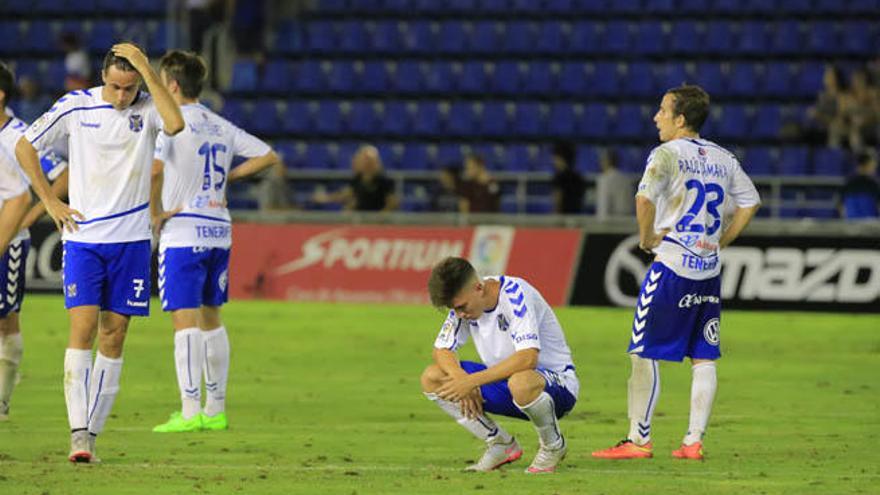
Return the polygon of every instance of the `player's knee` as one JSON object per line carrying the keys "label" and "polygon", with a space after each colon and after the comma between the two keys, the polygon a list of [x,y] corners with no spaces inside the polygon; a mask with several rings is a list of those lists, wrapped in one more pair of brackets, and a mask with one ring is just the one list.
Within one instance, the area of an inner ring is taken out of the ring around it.
{"label": "player's knee", "polygon": [[426,367],[421,376],[421,384],[423,392],[428,393],[434,392],[440,385],[445,374],[440,367],[435,364],[431,364]]}
{"label": "player's knee", "polygon": [[515,373],[508,379],[508,387],[516,403],[523,405],[533,402],[540,394],[543,389],[545,384],[543,378],[535,371],[529,370]]}

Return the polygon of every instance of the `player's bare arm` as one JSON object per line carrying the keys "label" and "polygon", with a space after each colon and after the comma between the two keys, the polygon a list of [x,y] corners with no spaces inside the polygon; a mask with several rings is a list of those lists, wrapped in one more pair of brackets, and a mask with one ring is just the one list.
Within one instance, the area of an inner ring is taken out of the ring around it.
{"label": "player's bare arm", "polygon": [[36,150],[26,137],[22,137],[16,145],[15,155],[30,180],[33,188],[40,200],[44,204],[46,211],[54,221],[59,231],[67,230],[73,232],[79,230],[75,219],[85,220],[84,215],[61,201],[52,189],[40,165],[39,158]]}
{"label": "player's bare arm", "polygon": [[234,182],[254,175],[280,162],[280,157],[273,151],[261,156],[249,159],[230,171],[228,177],[228,182]]}
{"label": "player's bare arm", "polygon": [[666,232],[655,232],[654,227],[656,208],[652,201],[643,195],[636,195],[636,207],[637,219],[639,230],[639,247],[644,251],[650,253],[655,248],[659,246]]}
{"label": "player's bare arm", "polygon": [[23,217],[27,211],[31,200],[31,196],[29,190],[15,197],[5,201],[0,209],[0,252],[5,252],[9,246],[9,244],[21,229],[21,222]]}
{"label": "player's bare arm", "polygon": [[475,373],[463,376],[449,376],[445,383],[436,391],[437,395],[447,400],[454,401],[460,400],[472,393],[473,389],[485,384],[492,383],[506,379],[518,372],[536,369],[538,361],[539,349],[530,348],[518,351],[496,365]]}
{"label": "player's bare arm", "polygon": [[725,248],[735,240],[745,228],[760,208],[760,203],[754,206],[737,208],[734,212],[730,225],[720,238],[719,243],[720,248]]}
{"label": "player's bare arm", "polygon": [[[47,212],[44,204],[38,200],[25,215],[22,221],[21,229],[28,229]],[[51,185],[51,188],[56,197],[66,199],[68,194],[69,178],[69,170],[65,169]]]}
{"label": "player's bare arm", "polygon": [[163,226],[166,221],[181,211],[180,207],[169,211],[165,211],[162,203],[162,191],[164,180],[164,168],[165,164],[162,160],[154,159],[152,168],[151,181],[150,201],[151,223],[152,228],[155,235],[159,235]]}
{"label": "player's bare arm", "polygon": [[144,53],[133,44],[123,43],[114,45],[112,49],[113,53],[128,60],[142,77],[151,94],[164,125],[164,132],[169,135],[174,135],[183,130],[185,123],[180,109],[157,74],[153,69]]}
{"label": "player's bare arm", "polygon": [[[461,367],[459,359],[455,352],[447,349],[439,349],[435,348],[433,351],[433,359],[435,363],[447,376],[458,377],[463,377],[468,375]],[[471,394],[463,398],[460,402],[462,412],[466,417],[471,418],[478,416],[483,413],[483,398],[479,387],[476,387]]]}

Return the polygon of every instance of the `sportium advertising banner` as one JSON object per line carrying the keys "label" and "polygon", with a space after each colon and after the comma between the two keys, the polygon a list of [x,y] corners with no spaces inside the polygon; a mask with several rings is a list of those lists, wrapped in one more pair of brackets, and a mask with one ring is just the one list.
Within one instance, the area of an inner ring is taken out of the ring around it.
{"label": "sportium advertising banner", "polygon": [[580,230],[562,229],[527,229],[499,226],[486,226],[471,228],[320,225],[273,225],[246,223],[234,225],[234,244],[231,263],[230,294],[231,298],[260,298],[303,301],[376,302],[424,304],[428,302],[426,284],[431,269],[436,262],[448,256],[461,256],[469,259],[482,275],[509,274],[524,277],[539,289],[551,305],[563,305],[568,299],[581,239]]}
{"label": "sportium advertising banner", "polygon": [[[725,307],[736,308],[873,312],[880,312],[880,238],[841,238],[800,236],[784,237],[744,236],[721,253],[722,273],[722,300]],[[638,250],[638,235],[588,234],[585,238],[577,276],[570,303],[577,305],[603,305],[634,306],[641,282],[650,263],[650,258]],[[701,294],[689,294],[679,304],[684,306]]]}

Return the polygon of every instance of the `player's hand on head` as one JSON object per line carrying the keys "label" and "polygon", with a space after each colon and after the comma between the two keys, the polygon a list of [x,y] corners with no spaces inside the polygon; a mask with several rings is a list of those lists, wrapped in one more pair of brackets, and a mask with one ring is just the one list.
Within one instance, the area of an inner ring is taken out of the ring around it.
{"label": "player's hand on head", "polygon": [[128,43],[121,43],[113,46],[112,50],[115,55],[125,58],[127,60],[140,72],[145,68],[149,66],[149,61],[146,55],[135,45]]}
{"label": "player's hand on head", "polygon": [[85,220],[84,215],[80,212],[71,208],[60,200],[56,200],[46,205],[47,213],[50,215],[59,231],[65,231],[74,232],[78,230],[77,219],[81,221]]}

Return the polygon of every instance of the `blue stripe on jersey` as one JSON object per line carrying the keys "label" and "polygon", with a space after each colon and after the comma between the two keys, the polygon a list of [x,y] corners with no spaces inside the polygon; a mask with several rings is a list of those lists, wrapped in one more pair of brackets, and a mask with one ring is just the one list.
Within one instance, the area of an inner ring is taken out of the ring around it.
{"label": "blue stripe on jersey", "polygon": [[79,225],[85,225],[96,222],[101,221],[108,220],[124,216],[141,211],[145,209],[149,206],[149,201],[132,209],[122,212],[110,215],[104,217],[100,217],[85,221],[79,222],[75,222]]}
{"label": "blue stripe on jersey", "polygon": [[32,144],[37,142],[40,138],[54,126],[60,119],[68,114],[78,110],[85,110],[102,109],[113,108],[113,106],[109,104],[104,105],[100,105],[89,107],[77,107],[70,109],[65,112],[61,114],[45,129],[37,136],[31,141]]}
{"label": "blue stripe on jersey", "polygon": [[179,213],[172,216],[172,218],[182,217],[203,219],[225,223],[231,223],[231,221],[225,219],[212,217],[211,216],[189,213]]}
{"label": "blue stripe on jersey", "polygon": [[14,119],[11,117],[9,117],[6,123],[1,127],[0,128],[0,132],[1,134],[3,130],[11,124]]}

